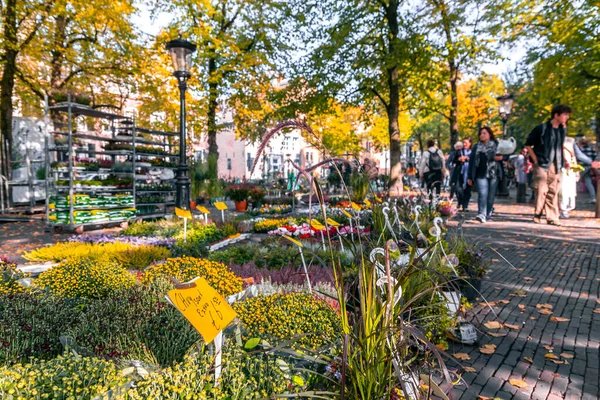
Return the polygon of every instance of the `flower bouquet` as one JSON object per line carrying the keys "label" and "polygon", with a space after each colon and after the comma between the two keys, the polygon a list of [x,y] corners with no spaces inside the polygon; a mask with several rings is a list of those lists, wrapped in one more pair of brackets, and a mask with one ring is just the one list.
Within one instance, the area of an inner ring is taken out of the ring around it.
{"label": "flower bouquet", "polygon": [[446,201],[443,201],[438,205],[437,210],[441,216],[448,217],[454,216],[456,213],[456,209],[450,202]]}

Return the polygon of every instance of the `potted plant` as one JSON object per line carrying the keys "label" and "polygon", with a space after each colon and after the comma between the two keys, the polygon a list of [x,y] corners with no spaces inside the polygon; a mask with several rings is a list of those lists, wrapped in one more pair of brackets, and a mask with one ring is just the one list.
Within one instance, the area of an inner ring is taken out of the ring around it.
{"label": "potted plant", "polygon": [[253,186],[249,191],[249,197],[251,201],[253,208],[259,208],[261,204],[265,197],[265,192],[262,188],[258,186]]}
{"label": "potted plant", "polygon": [[247,206],[247,201],[249,194],[249,189],[246,185],[242,184],[235,184],[227,187],[226,192],[228,197],[235,202],[236,210],[242,212],[246,210]]}
{"label": "potted plant", "polygon": [[486,272],[486,268],[490,265],[490,261],[483,254],[480,248],[475,244],[467,242],[464,238],[461,237],[454,240],[453,247],[454,253],[458,259],[457,271],[463,279],[461,290],[464,296],[471,302],[478,296],[481,288],[481,281]]}

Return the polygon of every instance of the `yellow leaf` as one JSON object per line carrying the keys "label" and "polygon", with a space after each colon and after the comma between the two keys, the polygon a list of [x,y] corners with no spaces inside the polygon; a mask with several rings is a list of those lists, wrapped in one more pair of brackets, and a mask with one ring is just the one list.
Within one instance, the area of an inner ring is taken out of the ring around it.
{"label": "yellow leaf", "polygon": [[519,330],[520,328],[520,326],[516,325],[506,324],[505,322],[504,327],[509,328],[515,330]]}
{"label": "yellow leaf", "polygon": [[452,356],[460,360],[466,361],[471,359],[469,355],[465,353],[456,353],[452,354]]}
{"label": "yellow leaf", "polygon": [[575,356],[573,354],[569,353],[560,353],[560,356],[567,359],[571,359]]}
{"label": "yellow leaf", "polygon": [[557,360],[560,358],[555,355],[556,354],[551,353],[548,353],[544,356],[546,359]]}
{"label": "yellow leaf", "polygon": [[533,364],[533,360],[529,357],[524,357],[523,360],[524,360],[532,364]]}
{"label": "yellow leaf", "polygon": [[509,381],[510,384],[516,387],[521,388],[527,388],[528,384],[522,380],[516,379],[512,379],[512,377]]}
{"label": "yellow leaf", "polygon": [[508,332],[488,332],[489,335],[495,337],[504,337],[508,335]]}
{"label": "yellow leaf", "polygon": [[552,315],[552,311],[551,311],[548,309],[542,308],[544,309],[540,309],[537,311],[541,314],[546,315]]}
{"label": "yellow leaf", "polygon": [[489,321],[485,323],[484,326],[489,329],[500,329],[502,328],[502,324],[500,322],[496,321]]}
{"label": "yellow leaf", "polygon": [[559,317],[554,317],[554,316],[550,318],[550,321],[555,322],[567,322],[571,320],[569,318]]}
{"label": "yellow leaf", "polygon": [[464,370],[466,372],[468,372],[473,373],[477,371],[472,367],[465,367]]}

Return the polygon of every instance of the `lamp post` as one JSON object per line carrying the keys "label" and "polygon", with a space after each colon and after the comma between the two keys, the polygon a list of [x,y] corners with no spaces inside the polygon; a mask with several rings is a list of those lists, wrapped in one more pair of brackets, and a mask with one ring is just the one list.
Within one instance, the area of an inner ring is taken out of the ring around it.
{"label": "lamp post", "polygon": [[505,92],[504,95],[497,98],[499,106],[499,113],[503,123],[503,137],[505,140],[507,132],[506,128],[508,119],[510,114],[512,113],[512,109],[514,100],[514,96]]}
{"label": "lamp post", "polygon": [[185,94],[187,87],[187,79],[191,76],[190,71],[191,67],[192,55],[198,46],[180,38],[167,42],[166,48],[172,58],[174,69],[173,75],[177,78],[180,95],[180,127],[179,132],[180,138],[179,153],[179,157],[176,180],[176,206],[183,209],[189,209],[190,191],[190,180],[187,173],[188,169],[186,157],[186,111]]}
{"label": "lamp post", "polygon": [[[507,133],[507,122],[512,110],[514,100],[514,96],[505,92],[505,94],[497,98],[498,101],[499,113],[503,123],[503,133],[502,135],[503,139],[506,139]],[[498,192],[498,196],[505,197],[509,196],[508,183],[506,177],[506,170],[504,166],[504,161],[502,161],[502,176],[499,182]]]}

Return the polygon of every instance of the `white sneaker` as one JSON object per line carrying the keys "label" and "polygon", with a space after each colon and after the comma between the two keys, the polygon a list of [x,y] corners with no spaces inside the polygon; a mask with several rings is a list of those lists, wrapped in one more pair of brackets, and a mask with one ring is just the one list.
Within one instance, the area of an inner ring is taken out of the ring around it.
{"label": "white sneaker", "polygon": [[590,201],[591,204],[596,204],[596,202],[597,202],[595,198],[591,200]]}
{"label": "white sneaker", "polygon": [[486,217],[484,215],[480,214],[475,217],[476,220],[482,223],[485,223],[486,221]]}
{"label": "white sneaker", "polygon": [[569,213],[566,211],[562,212],[561,213],[561,218],[568,219],[569,217]]}

